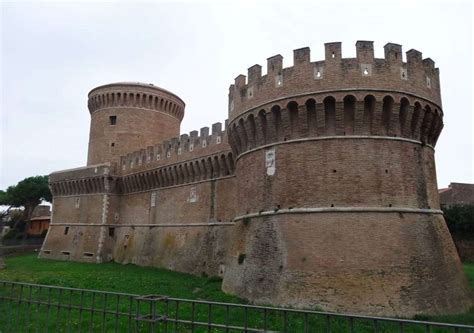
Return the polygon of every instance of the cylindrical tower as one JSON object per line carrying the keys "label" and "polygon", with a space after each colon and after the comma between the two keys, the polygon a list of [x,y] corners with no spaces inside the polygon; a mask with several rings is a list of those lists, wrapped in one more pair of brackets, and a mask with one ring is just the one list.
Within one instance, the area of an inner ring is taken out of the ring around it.
{"label": "cylindrical tower", "polygon": [[229,94],[229,141],[235,154],[239,204],[235,239],[223,281],[223,290],[259,303],[301,307],[316,306],[327,310],[397,316],[463,312],[471,306],[468,287],[460,261],[439,207],[434,156],[434,147],[443,126],[439,78],[439,72],[431,59],[422,59],[421,53],[415,50],[407,51],[407,63],[402,61],[402,49],[400,45],[390,43],[385,46],[385,59],[374,59],[373,42],[357,41],[357,58],[345,59],[341,58],[341,43],[325,43],[325,61],[310,62],[309,48],[294,50],[294,67],[283,68],[280,54],[268,59],[267,74],[262,77],[260,65],[249,67],[248,78],[239,75]]}
{"label": "cylindrical tower", "polygon": [[117,162],[121,155],[155,144],[169,138],[179,135],[181,121],[184,115],[185,103],[176,95],[164,89],[155,86],[151,84],[133,83],[113,83],[97,87],[89,93],[88,106],[91,116],[91,122],[87,165],[91,165],[108,162]]}

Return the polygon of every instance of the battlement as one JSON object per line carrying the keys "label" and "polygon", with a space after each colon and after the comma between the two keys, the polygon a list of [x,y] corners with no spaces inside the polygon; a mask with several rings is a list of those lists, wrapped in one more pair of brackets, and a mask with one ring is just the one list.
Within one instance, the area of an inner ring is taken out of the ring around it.
{"label": "battlement", "polygon": [[51,173],[49,176],[49,185],[53,196],[79,195],[86,194],[97,194],[115,192],[115,177],[113,177],[115,170],[114,166],[106,163],[71,169],[63,170]]}
{"label": "battlement", "polygon": [[97,87],[90,91],[88,95],[88,106],[90,113],[103,109],[118,108],[129,108],[146,109],[154,111],[163,112],[181,121],[184,116],[185,103],[181,98],[169,91],[151,84],[133,83],[123,82],[109,84]]}
{"label": "battlement", "polygon": [[182,134],[178,137],[174,137],[152,146],[132,152],[120,157],[119,166],[119,172],[122,174],[127,174],[174,163],[193,159],[230,150],[227,141],[227,120],[223,130],[221,122],[213,124],[211,128],[207,127],[202,127],[200,131],[194,130],[187,134]]}
{"label": "battlement", "polygon": [[402,58],[402,45],[389,43],[384,46],[384,59],[379,59],[374,57],[373,41],[356,41],[356,58],[342,58],[342,42],[325,43],[325,60],[311,62],[309,47],[300,48],[293,51],[293,66],[284,68],[282,55],[276,55],[267,59],[267,74],[262,76],[262,66],[257,64],[249,68],[247,77],[243,75],[237,76],[234,83],[229,87],[229,122],[244,112],[257,107],[263,104],[297,95],[312,94],[319,92],[356,90],[383,91],[389,91],[412,94],[425,99],[441,107],[439,72],[431,58],[422,59],[422,52],[412,49],[406,52],[406,63]]}

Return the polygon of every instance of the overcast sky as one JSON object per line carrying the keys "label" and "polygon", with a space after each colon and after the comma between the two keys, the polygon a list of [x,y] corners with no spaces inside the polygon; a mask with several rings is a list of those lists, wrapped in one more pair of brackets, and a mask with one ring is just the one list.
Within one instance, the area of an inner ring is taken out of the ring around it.
{"label": "overcast sky", "polygon": [[470,2],[415,2],[384,4],[377,2],[320,2],[262,2],[252,3],[237,1],[221,4],[217,2],[143,3],[130,1],[117,3],[108,2],[42,3],[1,3],[1,166],[0,190],[26,177],[86,165],[90,116],[87,109],[87,93],[96,86],[117,81],[136,81],[155,84],[177,93],[187,104],[180,132],[185,133],[226,119],[228,87],[239,73],[246,74],[247,68],[256,63],[266,67],[266,58],[276,54],[284,55],[284,67],[292,66],[292,50],[306,46],[311,47],[311,61],[324,59],[324,42],[339,41],[343,43],[343,57],[355,57],[355,41],[360,40],[374,40],[376,57],[383,58],[383,46],[388,42],[402,44],[404,52],[414,48],[433,59],[440,68],[445,127],[436,147],[438,187],[445,187],[451,182],[474,182],[473,146],[472,69],[472,10]]}

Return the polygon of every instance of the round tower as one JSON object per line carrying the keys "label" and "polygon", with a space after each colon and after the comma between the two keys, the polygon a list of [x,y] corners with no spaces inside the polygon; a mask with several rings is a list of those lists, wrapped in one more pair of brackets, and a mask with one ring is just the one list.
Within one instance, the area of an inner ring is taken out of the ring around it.
{"label": "round tower", "polygon": [[402,46],[390,43],[385,45],[385,59],[374,59],[373,42],[357,41],[357,58],[345,59],[341,57],[341,43],[325,43],[325,61],[310,62],[310,48],[294,50],[294,67],[283,68],[281,55],[268,58],[266,75],[262,76],[261,66],[255,65],[248,69],[248,80],[242,75],[237,77],[229,92],[229,141],[235,154],[239,204],[236,231],[223,282],[223,290],[258,303],[300,307],[319,307],[326,310],[396,316],[464,312],[472,305],[462,266],[439,207],[434,156],[434,146],[443,127],[439,72],[430,58],[424,59],[419,51],[411,50],[406,53],[406,63],[402,59]]}
{"label": "round tower", "polygon": [[88,96],[88,106],[91,116],[91,122],[87,165],[91,165],[109,162],[117,162],[121,155],[147,147],[172,137],[179,136],[181,121],[184,115],[185,103],[176,95],[164,89],[155,86],[151,84],[133,83],[123,82],[125,83],[114,83],[100,86],[92,90]]}

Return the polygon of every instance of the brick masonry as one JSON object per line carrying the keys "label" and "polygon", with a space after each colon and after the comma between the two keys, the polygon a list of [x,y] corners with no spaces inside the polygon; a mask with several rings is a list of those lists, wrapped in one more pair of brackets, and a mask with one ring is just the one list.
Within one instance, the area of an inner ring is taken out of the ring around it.
{"label": "brick masonry", "polygon": [[374,59],[372,41],[357,41],[357,59],[342,58],[341,43],[325,43],[326,60],[310,62],[310,48],[294,50],[294,67],[283,68],[282,56],[268,58],[266,76],[258,64],[249,68],[248,78],[240,74],[229,88],[229,118],[223,129],[220,123],[180,136],[179,125],[184,115],[184,102],[172,93],[154,86],[134,83],[119,83],[98,87],[89,94],[91,121],[88,167],[51,173],[50,182],[54,197],[53,222],[40,255],[48,258],[96,262],[110,261],[160,267],[203,275],[223,276],[223,290],[257,303],[301,307],[317,306],[326,310],[401,316],[464,312],[472,303],[461,264],[439,208],[434,157],[434,147],[443,127],[439,73],[432,60],[413,49],[407,52],[407,63],[402,62],[402,46],[390,43],[385,46],[385,59]]}

